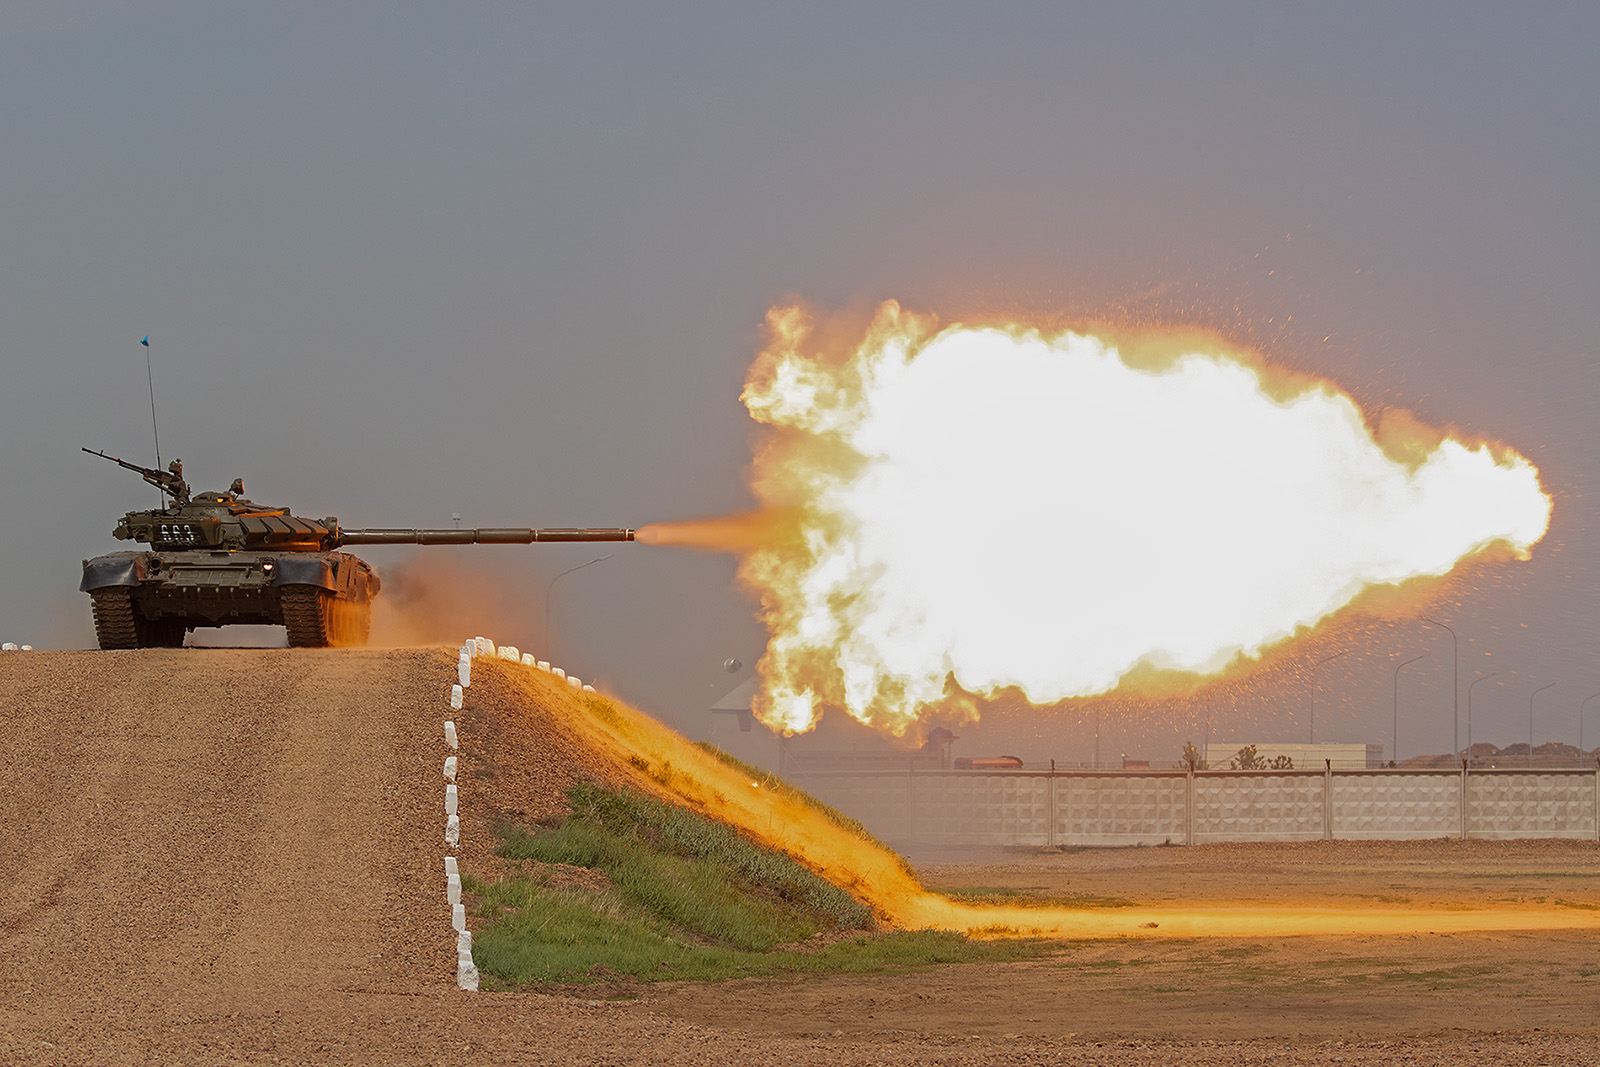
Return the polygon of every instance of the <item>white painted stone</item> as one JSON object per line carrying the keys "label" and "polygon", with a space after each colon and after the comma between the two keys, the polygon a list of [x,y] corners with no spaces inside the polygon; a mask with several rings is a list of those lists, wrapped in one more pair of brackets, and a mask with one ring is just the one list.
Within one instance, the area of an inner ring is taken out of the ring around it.
{"label": "white painted stone", "polygon": [[537,663],[534,657],[531,653],[523,653],[521,657],[520,661],[523,666],[533,666]]}
{"label": "white painted stone", "polygon": [[457,903],[452,906],[452,924],[454,928],[458,933],[465,932],[466,928],[465,921],[465,909],[462,903]]}
{"label": "white painted stone", "polygon": [[448,816],[457,814],[458,808],[458,787],[454,784],[450,784],[446,786],[445,799],[445,810]]}
{"label": "white painted stone", "polygon": [[470,931],[458,931],[458,973],[457,978],[458,988],[464,991],[478,991],[480,977],[472,957],[471,944],[472,940]]}
{"label": "white painted stone", "polygon": [[520,651],[516,646],[502,645],[498,651],[499,658],[512,662],[516,662],[520,661]]}
{"label": "white painted stone", "polygon": [[447,876],[447,902],[453,906],[462,902],[462,884],[459,874]]}
{"label": "white painted stone", "polygon": [[471,669],[471,657],[464,654],[458,659],[458,675],[459,685],[464,689],[470,687]]}
{"label": "white painted stone", "polygon": [[544,661],[540,660],[537,665],[539,669],[548,672],[552,669],[549,661]]}
{"label": "white painted stone", "polygon": [[459,817],[455,815],[449,815],[447,819],[445,834],[445,839],[447,844],[452,847],[458,847],[460,838]]}
{"label": "white painted stone", "polygon": [[447,782],[455,782],[457,778],[457,757],[453,755],[445,758],[443,770],[443,776]]}
{"label": "white painted stone", "polygon": [[558,677],[563,679],[567,676],[565,670],[559,667],[552,668],[552,673]]}
{"label": "white painted stone", "polygon": [[444,735],[447,746],[452,750],[457,750],[459,747],[459,741],[456,726],[453,721],[446,721],[444,724]]}
{"label": "white painted stone", "polygon": [[582,680],[576,676],[569,676],[567,679],[568,684],[575,688],[582,688]]}
{"label": "white painted stone", "polygon": [[464,699],[464,691],[462,685],[456,684],[452,686],[450,700],[450,707],[454,710],[462,710]]}
{"label": "white painted stone", "polygon": [[5,642],[0,645],[0,650],[19,650],[19,646],[15,643],[11,642]]}
{"label": "white painted stone", "polygon": [[596,689],[591,685],[586,684],[582,686],[582,690],[587,693],[597,693]]}
{"label": "white painted stone", "polygon": [[444,865],[447,877],[454,875],[459,876],[459,867],[457,858],[453,856],[444,856]]}

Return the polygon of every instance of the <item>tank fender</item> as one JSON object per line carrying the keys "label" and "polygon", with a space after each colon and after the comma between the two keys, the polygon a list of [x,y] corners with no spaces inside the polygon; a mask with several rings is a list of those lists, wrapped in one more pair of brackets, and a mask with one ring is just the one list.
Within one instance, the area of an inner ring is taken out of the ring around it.
{"label": "tank fender", "polygon": [[312,555],[286,555],[275,558],[272,581],[272,586],[299,585],[311,585],[337,593],[338,587],[332,567],[327,559]]}
{"label": "tank fender", "polygon": [[89,592],[96,589],[119,586],[136,586],[146,579],[150,554],[143,552],[124,552],[105,555],[84,561],[80,591]]}

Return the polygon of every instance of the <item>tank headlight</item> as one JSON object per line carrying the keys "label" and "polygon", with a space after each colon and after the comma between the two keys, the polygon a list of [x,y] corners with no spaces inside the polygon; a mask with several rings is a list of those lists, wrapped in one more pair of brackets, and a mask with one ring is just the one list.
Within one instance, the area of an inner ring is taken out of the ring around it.
{"label": "tank headlight", "polygon": [[266,572],[270,572],[274,569],[274,565],[271,561],[263,562],[262,569]]}

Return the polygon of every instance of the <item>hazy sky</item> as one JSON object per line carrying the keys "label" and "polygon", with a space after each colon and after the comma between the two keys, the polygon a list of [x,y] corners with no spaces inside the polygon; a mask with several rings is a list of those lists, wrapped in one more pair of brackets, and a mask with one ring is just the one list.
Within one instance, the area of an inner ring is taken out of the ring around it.
{"label": "hazy sky", "polygon": [[[1557,498],[1554,526],[1530,563],[1504,568],[1437,608],[1461,637],[1461,682],[1498,670],[1476,693],[1477,740],[1526,739],[1529,695],[1539,684],[1537,739],[1576,740],[1578,701],[1600,689],[1595,335],[1600,324],[1600,12],[1592,5],[1317,5],[795,4],[549,5],[85,3],[53,0],[0,7],[0,480],[0,639],[81,648],[94,640],[79,560],[119,548],[110,527],[154,492],[79,446],[153,462],[142,336],[151,336],[164,459],[179,455],[201,489],[243,477],[252,498],[358,526],[463,525],[631,525],[742,508],[753,427],[737,399],[768,306],[796,296],[827,310],[890,299],[943,316],[1128,314],[1215,327],[1285,363],[1334,378],[1370,407],[1393,405],[1507,441],[1534,459]],[[701,737],[729,655],[754,663],[763,638],[726,558],[620,545],[612,558],[560,580],[552,606],[556,659]],[[1403,679],[1401,755],[1450,747],[1450,639],[1418,624],[1389,627],[1318,672],[1318,738],[1388,742],[1393,661],[1432,649]],[[550,577],[607,551],[560,546],[415,552],[411,584],[448,572],[483,601],[483,632],[538,650]],[[1075,718],[1005,715],[962,735],[966,751],[1029,744],[1031,757],[1087,758],[1087,732]],[[1196,728],[1192,709],[1146,730],[1108,717],[1104,747],[1167,759]],[[1303,739],[1307,687],[1264,696],[1248,730],[1259,739]],[[977,500],[952,521],[1005,521]],[[366,552],[391,577],[405,551]],[[1600,745],[1600,701],[1593,702],[1584,745]]]}

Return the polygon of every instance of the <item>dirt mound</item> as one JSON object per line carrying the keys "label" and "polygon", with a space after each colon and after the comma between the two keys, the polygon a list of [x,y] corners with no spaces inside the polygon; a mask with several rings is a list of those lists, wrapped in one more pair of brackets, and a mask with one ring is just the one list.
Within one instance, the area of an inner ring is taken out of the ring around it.
{"label": "dirt mound", "polygon": [[0,659],[0,742],[11,766],[0,788],[0,874],[9,890],[0,910],[0,942],[9,965],[0,972],[0,999],[95,1001],[121,1009],[263,995],[285,987],[398,989],[447,977],[452,949],[448,921],[440,922],[442,747],[440,724],[447,667],[439,651],[339,652],[199,649],[31,654]]}
{"label": "dirt mound", "polygon": [[[1459,1062],[1473,1049],[1500,1062],[1581,1063],[1593,1058],[1592,945],[1584,931],[1362,942],[1312,938],[1151,946],[1125,941],[1064,946],[1061,960],[901,975],[755,980],[710,988],[671,982],[630,1003],[591,1002],[538,995],[457,992],[443,873],[443,722],[456,656],[447,650],[351,651],[186,649],[119,652],[0,653],[0,829],[7,843],[0,851],[0,1063],[121,1065],[272,1062],[338,1064],[540,1063],[607,1064],[1171,1063],[1324,1062],[1334,1040],[1345,1063]],[[491,830],[496,821],[550,822],[565,813],[564,792],[576,777],[638,781],[636,769],[598,756],[552,708],[574,696],[557,681],[489,661],[476,666],[467,706],[459,715],[464,868],[490,873]],[[1414,1009],[1396,1016],[1388,991],[1351,1002],[1344,988],[1299,988],[1263,1002],[1254,953],[1282,954],[1285,974],[1319,974],[1314,964],[1333,951],[1366,953],[1349,966],[1395,973]],[[1559,894],[1593,907],[1568,855],[1525,858],[1506,881],[1478,849],[1463,879],[1497,893]],[[1149,888],[1149,865],[1118,868],[1125,851],[1105,855],[1094,891],[1117,896]],[[1149,850],[1173,865],[1177,897],[1193,894],[1188,868],[1205,849]],[[1214,890],[1225,900],[1262,876],[1250,856],[1228,856],[1235,880]],[[1193,992],[1236,956],[1250,965],[1196,1005]],[[1056,855],[1062,892],[1082,892],[1085,873],[1075,856]],[[1392,863],[1345,879],[1363,894],[1396,880]],[[1477,1007],[1518,988],[1517,1012],[1480,1018]],[[1008,885],[1003,865],[963,877],[964,884]],[[1407,878],[1452,865],[1429,854]],[[1033,870],[1014,875],[1030,886],[1049,880]],[[1155,984],[1131,976],[1164,968]],[[585,876],[551,869],[551,880]]]}

